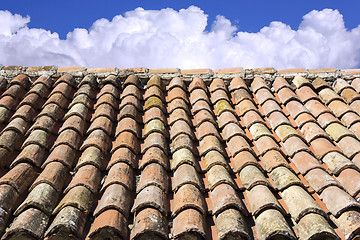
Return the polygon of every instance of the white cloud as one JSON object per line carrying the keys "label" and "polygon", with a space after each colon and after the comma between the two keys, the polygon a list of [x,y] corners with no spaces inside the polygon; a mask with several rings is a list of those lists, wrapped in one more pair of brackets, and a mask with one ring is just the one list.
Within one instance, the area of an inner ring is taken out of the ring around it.
{"label": "white cloud", "polygon": [[360,67],[360,26],[349,31],[345,28],[343,17],[337,10],[325,9],[321,11],[314,10],[304,16],[299,28],[295,30],[281,22],[272,22],[256,33],[241,32],[230,21],[223,16],[217,16],[215,22],[211,23],[211,30],[206,32],[207,16],[199,7],[192,6],[178,11],[169,8],[160,10],[146,10],[139,8],[121,15],[115,16],[112,20],[102,19],[95,21],[90,29],[77,28],[68,33],[65,40],[61,40],[58,34],[45,30],[26,27],[31,17],[25,17],[5,11],[0,11],[0,63],[4,65],[14,65],[37,66],[45,65],[99,67],[114,66],[121,68],[142,66],[150,68],[167,67],[192,68],[220,68],[241,66],[246,67],[274,67],[279,69],[284,68],[305,67],[310,68],[327,67],[350,68]]}

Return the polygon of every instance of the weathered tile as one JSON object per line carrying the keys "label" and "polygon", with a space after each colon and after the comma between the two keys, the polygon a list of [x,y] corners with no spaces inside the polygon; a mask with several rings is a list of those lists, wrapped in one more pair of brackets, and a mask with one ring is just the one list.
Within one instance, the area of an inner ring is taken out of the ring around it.
{"label": "weathered tile", "polygon": [[242,116],[249,111],[255,110],[256,112],[257,110],[257,109],[252,101],[251,101],[247,99],[244,100],[237,104],[237,108],[239,112],[239,115]]}
{"label": "weathered tile", "polygon": [[10,166],[12,168],[16,165],[22,162],[26,162],[34,165],[40,167],[44,159],[45,155],[45,148],[42,147],[36,144],[31,144],[27,146],[17,155],[17,156]]}
{"label": "weathered tile", "polygon": [[280,166],[271,171],[269,175],[276,185],[279,190],[281,191],[293,185],[298,185],[304,187],[302,183],[298,177],[291,171],[286,167]]}
{"label": "weathered tile", "polygon": [[185,148],[182,148],[173,153],[171,165],[171,170],[175,171],[179,166],[185,163],[189,164],[195,167],[195,168],[199,168],[198,164],[193,153],[189,149]]}
{"label": "weathered tile", "polygon": [[264,88],[257,90],[255,97],[256,95],[257,102],[261,105],[262,105],[268,100],[272,100],[276,101],[276,100],[273,94],[268,89]]}
{"label": "weathered tile", "polygon": [[222,240],[233,237],[235,239],[250,239],[247,226],[244,218],[240,212],[235,209],[229,209],[225,210],[217,215],[215,219],[215,224],[219,238],[220,239]]}
{"label": "weathered tile", "polygon": [[261,136],[257,141],[256,139],[255,144],[260,154],[260,156],[264,155],[267,152],[271,150],[275,150],[280,151],[280,148],[273,138],[274,137],[265,136]]}
{"label": "weathered tile", "polygon": [[154,146],[156,147],[150,147],[145,153],[142,157],[142,159],[139,168],[142,169],[148,164],[155,162],[161,165],[166,169],[169,169],[169,162],[167,157],[163,150],[158,147]]}
{"label": "weathered tile", "polygon": [[302,138],[302,136],[294,127],[287,125],[280,125],[275,131],[275,132],[279,137],[281,141],[286,142],[286,140],[290,138],[290,137],[297,136],[300,138]]}
{"label": "weathered tile", "polygon": [[186,148],[193,152],[194,149],[193,142],[190,137],[186,134],[180,134],[182,135],[178,135],[172,142],[170,146],[170,149],[173,154],[175,152],[182,148]]}
{"label": "weathered tile", "polygon": [[[48,165],[49,163],[54,162],[60,162],[70,169],[71,169],[75,159],[76,150],[67,145],[63,144],[61,145],[59,145],[55,148],[52,151],[48,157],[45,161],[43,165],[43,167]],[[28,148],[27,146],[23,151]]]}
{"label": "weathered tile", "polygon": [[[135,154],[139,152],[139,148],[140,148],[138,140],[136,136],[131,132],[127,132],[127,131],[119,134],[115,141],[115,143],[113,143],[112,152],[113,154],[115,151],[115,150],[121,147],[125,147],[128,148],[135,153]],[[159,133],[154,133],[150,135],[157,134]],[[86,142],[88,140],[87,138]],[[162,136],[161,133],[160,135]]]}
{"label": "weathered tile", "polygon": [[360,176],[359,172],[354,169],[348,168],[350,169],[344,169],[344,170],[340,172],[339,176],[337,176],[337,179],[344,188],[353,196],[357,195],[359,193],[360,189]]}
{"label": "weathered tile", "polygon": [[355,168],[354,164],[347,158],[338,152],[328,152],[322,159],[322,160],[326,165],[329,170],[336,175],[338,175],[343,169],[348,168]]}
{"label": "weathered tile", "polygon": [[29,189],[29,191],[30,191],[40,184],[45,183],[51,186],[58,192],[62,192],[64,184],[69,181],[68,180],[70,176],[70,175],[68,171],[65,166],[61,163],[56,161],[53,162],[48,164],[44,169],[37,179],[34,182]]}
{"label": "weathered tile", "polygon": [[[282,110],[279,104],[274,100],[269,100],[267,101],[261,106],[264,112],[267,117],[272,113],[278,111],[278,112],[282,112]],[[295,101],[290,101],[293,102]]]}
{"label": "weathered tile", "polygon": [[269,89],[269,88],[265,81],[260,77],[255,77],[252,82],[251,85],[252,90],[255,94],[259,89],[264,88]]}
{"label": "weathered tile", "polygon": [[127,96],[132,95],[140,100],[141,99],[142,99],[141,93],[139,89],[139,88],[134,85],[129,85],[127,86],[126,86],[120,96],[120,99],[122,99],[126,97]]}
{"label": "weathered tile", "polygon": [[223,140],[222,139],[219,134],[217,129],[216,128],[213,123],[209,122],[203,122],[197,129],[197,138],[200,142],[205,136],[211,135],[216,136],[219,140]]}
{"label": "weathered tile", "polygon": [[151,97],[155,97],[159,98],[162,102],[165,102],[164,94],[160,88],[156,86],[152,86],[152,87],[146,89],[144,96],[144,100],[146,101],[147,100]]}
{"label": "weathered tile", "polygon": [[101,192],[102,192],[108,187],[113,184],[118,184],[122,185],[131,191],[133,191],[135,187],[135,185],[134,178],[135,180],[134,172],[133,168],[127,164],[123,162],[120,162],[113,165],[108,172],[107,176],[106,176],[101,188]]}
{"label": "weathered tile", "polygon": [[316,213],[322,215],[323,217],[327,217],[326,213],[310,195],[309,193],[305,191],[302,187],[294,185],[293,185],[282,191],[282,196],[288,208],[292,218],[297,222],[299,222],[301,218],[310,213]]}
{"label": "weathered tile", "polygon": [[251,190],[254,186],[261,184],[267,186],[271,186],[269,182],[265,177],[261,171],[256,166],[252,165],[249,165],[245,167],[240,171],[239,175],[243,185],[247,190]]}
{"label": "weathered tile", "polygon": [[189,235],[189,237],[195,234],[195,236],[201,237],[205,238],[206,235],[205,230],[205,220],[203,215],[198,211],[194,209],[189,208],[182,211],[174,218],[173,223],[173,236],[175,239],[181,237],[181,236],[185,238]]}
{"label": "weathered tile", "polygon": [[311,143],[311,141],[317,138],[322,137],[327,138],[330,140],[331,140],[330,136],[325,132],[323,128],[322,128],[316,123],[312,122],[308,122],[302,126],[301,131],[304,135],[305,138],[307,142]]}
{"label": "weathered tile", "polygon": [[[167,122],[164,114],[161,110],[160,108],[156,108],[155,107],[148,109],[144,114],[144,124],[146,124],[151,121],[155,119],[157,119],[161,121],[165,124]],[[175,112],[178,112],[178,110],[183,111],[185,110],[180,109],[176,109],[172,114],[173,116]],[[174,122],[170,120],[169,123],[170,124],[172,124]],[[119,124],[118,127],[120,127]],[[171,120],[171,115],[170,118]]]}
{"label": "weathered tile", "polygon": [[93,222],[90,229],[88,237],[92,239],[104,239],[118,235],[119,236],[124,239],[129,238],[129,230],[127,224],[126,217],[118,211],[114,209],[107,209],[96,217]]}
{"label": "weathered tile", "polygon": [[233,92],[232,91],[232,96],[234,100],[235,104],[239,104],[241,102],[246,99],[248,100],[252,100],[252,96],[248,91],[248,90],[241,88],[242,89],[238,89]]}
{"label": "weathered tile", "polygon": [[131,192],[126,188],[122,185],[118,184],[113,184],[106,188],[93,214],[96,218],[104,212],[110,209],[115,209],[119,211],[120,213],[126,217],[130,216],[129,215],[132,201]]}
{"label": "weathered tile", "polygon": [[263,211],[266,209],[270,208],[274,208],[284,214],[285,212],[284,210],[274,195],[268,187],[263,185],[256,185],[256,186],[251,189],[251,190],[247,192],[247,196],[249,200],[251,210],[253,215],[256,217]]}
{"label": "weathered tile", "polygon": [[261,158],[264,165],[266,171],[269,172],[278,167],[281,166],[289,167],[288,163],[282,154],[278,151],[274,150],[271,150],[267,152]]}
{"label": "weathered tile", "polygon": [[40,210],[35,208],[29,208],[20,214],[13,222],[10,227],[6,232],[4,236],[3,235],[4,239],[20,239],[33,238],[38,239],[43,237],[43,234],[46,229],[49,220],[49,216],[44,213]]}
{"label": "weathered tile", "polygon": [[216,165],[214,166],[208,170],[207,174],[208,178],[208,183],[210,191],[211,191],[217,186],[224,183],[233,186],[235,189],[236,187],[236,186],[234,182],[229,173],[225,167],[221,165]]}
{"label": "weathered tile", "polygon": [[[82,151],[91,146],[97,147],[100,150],[104,153],[108,151],[110,147],[110,141],[109,137],[104,131],[100,129],[93,130],[83,143],[81,147],[80,146],[80,151]],[[119,145],[116,145],[116,149],[118,146]],[[118,136],[117,140],[119,138]],[[115,143],[118,144],[118,142]]]}
{"label": "weathered tile", "polygon": [[238,77],[234,77],[231,81],[229,86],[229,90],[232,91],[242,88],[246,89],[248,88],[245,82],[242,78]]}
{"label": "weathered tile", "polygon": [[269,122],[272,128],[276,131],[277,128],[282,125],[291,125],[291,124],[287,117],[281,112],[276,112],[278,111],[271,113],[268,117]]}
{"label": "weathered tile", "polygon": [[192,106],[198,101],[202,100],[207,102],[210,103],[209,100],[209,98],[206,92],[202,89],[196,89],[192,91],[190,95],[190,102]]}
{"label": "weathered tile", "polygon": [[8,184],[16,189],[17,192],[22,193],[23,193],[25,189],[27,189],[32,182],[36,177],[36,172],[34,167],[29,164],[25,163],[20,163],[15,166],[15,167],[8,171],[5,175],[0,178],[0,184]]}
{"label": "weathered tile", "polygon": [[185,101],[188,105],[190,103],[188,97],[186,93],[182,88],[176,87],[177,88],[172,88],[172,89],[168,91],[167,101],[170,102],[176,99],[181,99]]}
{"label": "weathered tile", "polygon": [[352,210],[345,212],[344,213],[340,215],[340,217],[336,219],[336,222],[337,224],[344,234],[346,239],[353,239],[353,237],[357,235],[358,230],[360,226],[359,217],[360,217],[360,213],[357,211],[350,211]]}
{"label": "weathered tile", "polygon": [[188,164],[183,164],[174,172],[174,176],[172,184],[172,190],[175,192],[182,186],[186,184],[191,184],[203,191],[204,187],[199,175],[196,171],[194,167]]}
{"label": "weathered tile", "polygon": [[[286,108],[289,112],[292,118],[296,120],[296,119],[300,114],[305,113],[310,113],[310,112],[304,105],[297,101],[291,101],[286,104]],[[319,102],[315,100],[314,100],[313,102]],[[306,103],[307,105],[310,101]]]}
{"label": "weathered tile", "polygon": [[194,77],[188,87],[188,91],[191,93],[193,90],[198,89],[202,89],[206,91],[207,91],[207,88],[204,82],[201,78],[197,77]]}
{"label": "weathered tile", "polygon": [[60,210],[60,211],[56,216],[51,224],[45,233],[45,237],[49,237],[55,235],[62,239],[66,239],[70,237],[74,236],[81,239],[83,233],[86,222],[86,216],[84,212],[75,207],[71,206],[66,206]]}
{"label": "weathered tile", "polygon": [[75,187],[79,186],[83,186],[90,190],[93,193],[97,193],[100,184],[101,176],[101,172],[98,168],[93,165],[88,164],[90,165],[85,165],[79,168],[73,177],[72,180],[64,191],[65,194]]}
{"label": "weathered tile", "polygon": [[339,186],[336,180],[332,177],[325,171],[322,169],[316,168],[311,170],[304,176],[311,186],[316,192],[321,193],[326,187],[331,186]]}
{"label": "weathered tile", "polygon": [[58,193],[55,188],[54,188],[50,185],[46,183],[40,183],[33,188],[26,198],[14,213],[15,217],[23,213],[28,208],[35,208],[39,209],[47,215],[50,216],[57,203],[59,195],[59,191]]}
{"label": "weathered tile", "polygon": [[139,126],[135,120],[131,118],[127,117],[126,118],[122,118],[118,123],[116,128],[115,137],[118,137],[120,133],[127,131],[131,132],[139,138],[141,137],[141,131]]}
{"label": "weathered tile", "polygon": [[247,138],[245,133],[243,129],[238,125],[240,124],[233,123],[229,123],[223,128],[222,133],[224,137],[224,140],[228,141],[231,140],[232,137],[237,136],[241,136],[245,138]]}
{"label": "weathered tile", "polygon": [[260,115],[258,111],[249,111],[243,116],[243,120],[247,128],[250,128],[253,124],[258,123],[264,123],[264,121]]}
{"label": "weathered tile", "polygon": [[[211,114],[213,114],[213,111],[212,111],[210,106],[209,103],[203,100],[199,100],[201,101],[197,101],[193,106],[191,110],[193,115],[195,115],[199,112],[204,109],[210,113]],[[187,106],[184,106],[184,104],[182,104],[181,108],[185,109],[186,110],[187,110]],[[183,102],[182,100],[181,102]]]}
{"label": "weathered tile", "polygon": [[[183,110],[185,109],[177,108],[179,109],[176,109],[170,114],[169,119],[169,125],[173,125],[176,121],[181,120],[185,121],[190,127],[192,124],[192,123],[187,111]],[[165,123],[166,121],[164,120],[163,122]]]}
{"label": "weathered tile", "polygon": [[218,214],[226,209],[231,208],[235,208],[239,210],[240,211],[244,212],[245,207],[233,187],[227,184],[221,184],[217,186],[210,192],[211,205],[212,209],[212,214],[216,216]]}
{"label": "weathered tile", "polygon": [[168,237],[168,230],[167,221],[163,214],[157,210],[153,208],[146,208],[142,210],[135,216],[134,222],[134,226],[131,232],[130,239],[136,239],[141,237],[142,236],[146,237],[159,235],[162,239],[167,239]]}
{"label": "weathered tile", "polygon": [[[168,151],[168,144],[166,139],[164,135],[160,133],[156,132],[152,132],[144,141],[144,144],[141,153],[144,154],[149,148],[154,147],[158,147],[164,151],[164,153],[167,153]],[[138,152],[136,151],[138,150],[133,147],[134,152]],[[133,142],[133,145],[137,143],[138,142]],[[185,134],[182,134],[178,136],[182,136]],[[135,141],[137,140],[132,140]]]}
{"label": "weathered tile", "polygon": [[[150,121],[145,125],[144,129],[143,134],[142,133],[143,138],[147,138],[151,133],[156,133],[154,132],[160,133],[165,136],[168,137],[168,133],[163,122],[158,119],[155,119]],[[190,129],[189,131],[188,129],[189,134],[191,133]]]}
{"label": "weathered tile", "polygon": [[[225,153],[222,145],[216,136],[209,135],[205,137],[200,141],[199,148],[199,152],[200,156],[203,156],[209,152],[209,151],[214,150],[218,151],[224,155],[225,155]],[[234,139],[233,137],[232,139]]]}
{"label": "weathered tile", "polygon": [[224,112],[220,115],[218,115],[218,124],[220,129],[224,128],[227,124],[232,123],[238,124],[238,121],[234,113],[226,111],[227,112]]}
{"label": "weathered tile", "polygon": [[142,170],[140,179],[138,183],[137,182],[137,187],[136,192],[138,193],[144,189],[145,188],[152,185],[156,186],[162,189],[162,191],[166,192],[167,193],[168,192],[169,184],[169,180],[165,169],[160,165],[156,163],[151,163],[153,164],[149,164]]}
{"label": "weathered tile", "polygon": [[320,215],[313,213],[311,213],[306,215],[301,219],[297,225],[298,234],[301,239],[325,238],[332,239],[339,239],[339,238],[333,229],[326,220],[325,218]]}
{"label": "weathered tile", "polygon": [[274,209],[270,209],[263,211],[255,220],[255,225],[256,225],[259,236],[259,238],[264,240],[266,239],[277,238],[277,237],[281,238],[296,239],[296,238],[292,230],[283,216],[278,210]]}
{"label": "weathered tile", "polygon": [[155,75],[151,77],[148,81],[146,87],[149,88],[152,86],[156,86],[161,89],[162,89],[162,83],[161,78],[157,75]]}
{"label": "weathered tile", "polygon": [[216,165],[221,165],[225,167],[229,167],[228,166],[227,162],[225,158],[222,154],[217,151],[209,151],[204,157],[204,163],[207,171],[211,168]]}
{"label": "weathered tile", "polygon": [[260,166],[255,156],[254,157],[254,152],[246,151],[247,150],[239,152],[233,159],[234,167],[234,172],[238,172],[248,165],[254,165],[260,167]]}
{"label": "weathered tile", "polygon": [[133,75],[129,75],[126,79],[123,84],[123,87],[127,87],[125,86],[130,85],[132,84],[138,87],[142,86],[141,85],[141,83],[138,77],[137,76],[132,74]]}
{"label": "weathered tile", "polygon": [[76,171],[83,166],[90,164],[101,170],[102,170],[104,166],[103,159],[104,161],[103,156],[100,150],[96,147],[95,147],[89,146],[91,147],[86,148],[82,154],[81,155],[76,165],[74,170]]}
{"label": "weathered tile", "polygon": [[197,187],[191,184],[186,184],[182,186],[176,191],[176,192],[174,196],[174,205],[172,215],[173,219],[175,217],[181,212],[187,208],[191,208],[195,209],[199,211],[204,215],[206,210],[206,205],[203,197],[201,192],[200,191]]}
{"label": "weathered tile", "polygon": [[173,139],[179,135],[182,134],[186,134],[193,140],[195,139],[195,135],[194,135],[193,131],[187,122],[182,120],[178,120],[172,125],[171,129],[170,138]]}
{"label": "weathered tile", "polygon": [[136,106],[131,105],[127,105],[121,109],[118,120],[122,120],[120,119],[127,117],[133,118],[136,122],[140,123],[142,122],[141,118],[140,111],[139,111],[134,107]]}
{"label": "weathered tile", "polygon": [[[213,113],[205,109],[201,109],[203,110],[200,110],[196,113],[194,113],[194,123],[195,127],[197,127],[204,122],[208,121],[214,124],[215,125],[216,123],[214,119]],[[174,110],[173,114],[175,112]]]}
{"label": "weathered tile", "polygon": [[321,200],[323,201],[329,210],[335,217],[339,217],[342,213],[353,208],[358,208],[360,207],[360,203],[359,203],[347,193],[338,187],[336,186],[330,186],[325,189],[324,189],[320,195]]}
{"label": "weathered tile", "polygon": [[229,101],[229,98],[226,91],[221,89],[214,91],[211,95],[211,101],[214,105],[215,104],[219,101],[221,100],[228,101]]}
{"label": "weathered tile", "polygon": [[273,137],[272,133],[270,131],[266,125],[262,123],[255,123],[250,126],[252,127],[249,127],[249,130],[252,136],[252,137],[255,141],[259,139],[260,137],[265,136]]}
{"label": "weathered tile", "polygon": [[57,214],[63,209],[68,206],[71,206],[76,208],[86,213],[87,213],[91,210],[92,204],[92,200],[91,191],[87,188],[83,186],[77,186],[75,187],[70,189],[67,193],[62,199],[56,207],[53,212],[53,214]]}
{"label": "weathered tile", "polygon": [[213,79],[210,85],[209,89],[211,93],[215,92],[217,90],[221,89],[225,91],[227,91],[227,89],[223,80],[219,78],[214,78],[216,79]]}
{"label": "weathered tile", "polygon": [[181,78],[177,77],[176,77],[172,79],[167,87],[169,91],[170,90],[173,88],[178,87],[184,89],[182,90],[186,90],[186,86],[184,82]]}
{"label": "weathered tile", "polygon": [[142,210],[140,209],[149,208],[154,208],[161,212],[162,214],[167,215],[168,208],[167,203],[166,195],[159,187],[152,185],[150,185],[138,193],[135,199],[134,204],[131,210],[131,212],[135,214],[136,215]]}
{"label": "weathered tile", "polygon": [[301,151],[306,151],[311,152],[309,148],[302,138],[296,135],[293,135],[286,139],[286,140],[284,143],[284,147],[288,155],[291,157],[295,154]]}

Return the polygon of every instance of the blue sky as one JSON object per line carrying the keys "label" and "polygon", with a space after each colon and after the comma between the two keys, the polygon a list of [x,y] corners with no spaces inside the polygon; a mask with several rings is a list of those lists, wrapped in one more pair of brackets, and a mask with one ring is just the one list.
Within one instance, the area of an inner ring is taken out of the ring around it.
{"label": "blue sky", "polygon": [[194,5],[200,7],[209,17],[209,22],[212,23],[217,15],[222,15],[229,19],[241,31],[256,32],[273,21],[280,21],[290,25],[293,29],[297,28],[303,16],[313,10],[321,10],[325,8],[338,9],[340,13],[344,15],[345,24],[347,28],[352,28],[357,27],[360,23],[360,18],[359,14],[360,4],[359,0],[348,0],[344,1],[334,0],[324,0],[280,1],[254,0],[250,1],[238,0],[226,0],[218,1],[200,0],[196,1],[184,0],[158,0],[154,1],[142,0],[105,0],[101,1],[97,0],[61,0],[56,1],[52,0],[38,0],[34,1],[24,0],[20,1],[14,0],[1,2],[0,9],[7,10],[24,16],[28,15],[32,17],[29,27],[40,28],[57,32],[63,40],[66,36],[66,34],[76,28],[89,28],[95,20],[102,18],[106,18],[110,20],[115,16],[133,10],[139,6],[147,10],[157,10],[169,7],[178,10]]}
{"label": "blue sky", "polygon": [[337,0],[269,1],[264,0],[242,1],[236,0],[208,1],[170,0],[146,1],[134,0],[100,1],[90,0],[56,1],[52,0],[22,1],[2,1],[0,10],[0,64],[33,66],[44,65],[97,67],[147,67],[151,68],[166,67],[194,68],[255,67],[295,68],[299,67],[314,68],[332,67],[343,68],[360,68],[360,19],[358,11],[360,4],[357,0],[341,1]]}

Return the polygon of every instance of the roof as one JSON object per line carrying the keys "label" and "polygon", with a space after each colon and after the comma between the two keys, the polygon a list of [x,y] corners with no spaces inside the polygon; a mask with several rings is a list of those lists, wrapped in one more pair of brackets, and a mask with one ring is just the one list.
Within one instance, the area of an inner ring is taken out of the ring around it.
{"label": "roof", "polygon": [[185,70],[175,69],[152,69],[138,68],[121,70],[114,68],[98,69],[8,66],[0,68],[0,228],[2,239],[117,239],[298,239],[356,239],[360,233],[360,70],[316,69],[246,69],[238,68],[214,70],[206,69]]}

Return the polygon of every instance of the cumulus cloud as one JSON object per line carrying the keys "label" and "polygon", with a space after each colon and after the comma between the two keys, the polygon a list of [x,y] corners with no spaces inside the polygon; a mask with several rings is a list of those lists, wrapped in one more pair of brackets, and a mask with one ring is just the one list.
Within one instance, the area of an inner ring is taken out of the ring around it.
{"label": "cumulus cloud", "polygon": [[[314,10],[304,16],[298,28],[294,29],[282,22],[272,22],[256,33],[243,32],[232,24],[230,20],[223,16],[217,16],[214,22],[208,23],[207,15],[198,7],[193,6],[177,11],[170,8],[159,10],[146,10],[139,8],[114,17],[111,21],[104,19],[100,19],[94,22],[90,29],[77,28],[67,34],[66,39],[60,39],[58,34],[43,29],[29,28],[30,17],[25,17],[5,11],[0,11],[0,63],[4,65],[14,65],[37,66],[45,65],[68,66],[103,67],[115,66],[121,68],[144,66],[150,68],[168,67],[191,68],[220,68],[241,66],[246,68],[257,67],[293,68],[298,67],[314,68],[325,67],[351,68],[360,67],[360,25],[356,28],[349,30],[345,28],[343,17],[338,10],[325,9],[321,11]],[[209,31],[205,30],[208,24],[211,26]]]}

